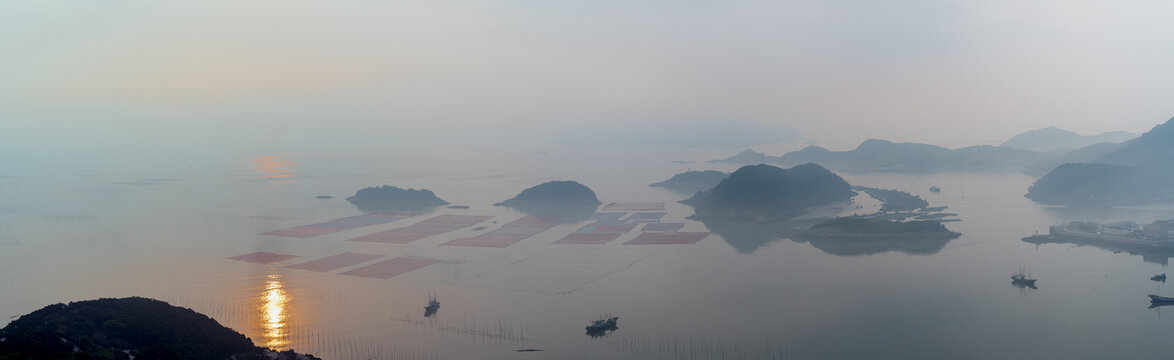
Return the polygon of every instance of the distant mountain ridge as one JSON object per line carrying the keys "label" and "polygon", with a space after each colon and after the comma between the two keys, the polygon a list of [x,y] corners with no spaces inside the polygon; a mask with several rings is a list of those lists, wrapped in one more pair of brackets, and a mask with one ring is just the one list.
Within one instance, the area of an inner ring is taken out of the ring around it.
{"label": "distant mountain ridge", "polygon": [[1029,131],[1015,135],[1000,146],[1036,151],[1057,151],[1078,149],[1094,144],[1107,142],[1116,143],[1122,142],[1138,137],[1132,133],[1121,131],[1106,132],[1099,135],[1089,136],[1051,126],[1046,128]]}
{"label": "distant mountain ridge", "polygon": [[786,165],[809,163],[816,163],[831,169],[851,173],[884,172],[919,173],[986,171],[1017,171],[1050,156],[1027,150],[985,145],[965,147],[953,150],[934,145],[915,143],[894,143],[890,141],[877,139],[868,139],[852,150],[844,151],[833,151],[817,146],[811,146],[776,157],[769,156],[749,150],[744,151],[730,158],[714,161],[745,164],[764,163]]}
{"label": "distant mountain ridge", "polygon": [[1065,205],[1108,206],[1174,202],[1174,181],[1170,180],[1174,173],[1174,117],[1134,139],[1102,150],[1111,150],[1089,163],[1067,163],[1056,168],[1035,182],[1030,188],[1026,196],[1039,203]]}

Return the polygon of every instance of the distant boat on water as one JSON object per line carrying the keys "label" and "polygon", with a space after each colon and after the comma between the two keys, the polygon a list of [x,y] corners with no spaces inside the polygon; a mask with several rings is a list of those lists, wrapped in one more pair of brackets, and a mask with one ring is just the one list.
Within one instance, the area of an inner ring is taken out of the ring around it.
{"label": "distant boat on water", "polygon": [[435,296],[430,296],[429,303],[425,308],[425,317],[429,317],[435,314],[438,310],[440,305]]}
{"label": "distant boat on water", "polygon": [[1018,272],[1011,275],[1012,283],[1014,286],[1022,288],[1027,287],[1033,289],[1037,289],[1035,283],[1038,279],[1029,279],[1026,274],[1022,266]]}
{"label": "distant boat on water", "polygon": [[1163,274],[1156,275],[1151,277],[1150,280],[1165,283],[1167,278],[1165,273],[1161,273]]}
{"label": "distant boat on water", "polygon": [[601,319],[592,321],[592,323],[585,328],[589,333],[594,332],[600,332],[608,330],[612,330],[617,327],[618,317],[610,317],[612,318]]}
{"label": "distant boat on water", "polygon": [[1147,295],[1150,299],[1152,304],[1174,304],[1174,298],[1170,297],[1165,297],[1157,295],[1152,294]]}
{"label": "distant boat on water", "polygon": [[939,193],[941,192],[941,188],[935,185],[930,187],[929,190],[934,193]]}

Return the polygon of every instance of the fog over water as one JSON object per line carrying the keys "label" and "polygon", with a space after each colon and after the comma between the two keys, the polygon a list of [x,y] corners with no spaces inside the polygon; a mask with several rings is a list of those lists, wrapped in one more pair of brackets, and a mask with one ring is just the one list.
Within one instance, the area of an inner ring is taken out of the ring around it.
{"label": "fog over water", "polygon": [[[743,164],[716,162],[750,148],[774,157],[813,145],[844,152],[871,138],[956,148],[997,144],[1025,131],[1055,126],[1089,136],[1112,130],[1142,134],[1174,115],[1172,5],[1161,2],[963,1],[855,2],[472,2],[173,2],[109,1],[100,3],[0,3],[0,313],[1,325],[49,304],[105,297],[145,296],[196,310],[250,337],[258,345],[314,354],[325,359],[707,358],[1163,358],[1174,350],[1165,337],[1174,326],[1144,295],[1172,293],[1150,276],[1165,273],[1173,253],[1067,243],[1035,244],[1020,240],[1068,221],[1149,223],[1174,218],[1174,204],[1098,207],[1045,206],[1023,196],[1039,177],[1008,166],[1006,171],[843,171],[827,166],[851,185],[905,191],[952,215],[944,227],[962,235],[941,241],[812,239],[786,235],[817,220],[759,221],[694,217],[694,207],[680,203],[694,193],[648,186],[689,170],[737,171]],[[603,205],[555,222],[497,204],[537,184],[570,179],[591,189]],[[381,185],[430,190],[450,204],[415,213],[365,211],[345,200],[359,190]],[[821,208],[816,218],[875,213],[882,202],[859,192],[850,203]],[[605,315],[619,316],[618,329],[587,335],[583,327]],[[1038,287],[1013,286],[1009,276],[1023,267]],[[431,295],[443,305],[435,314],[423,315]]]}

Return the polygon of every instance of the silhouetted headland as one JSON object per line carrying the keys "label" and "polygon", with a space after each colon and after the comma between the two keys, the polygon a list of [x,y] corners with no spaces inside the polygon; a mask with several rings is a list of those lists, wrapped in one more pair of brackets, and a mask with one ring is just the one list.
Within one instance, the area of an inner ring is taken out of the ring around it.
{"label": "silhouetted headland", "polygon": [[291,350],[279,352],[254,346],[251,340],[242,334],[221,325],[213,319],[190,309],[172,306],[162,301],[138,297],[109,298],[50,305],[21,317],[0,330],[0,359],[175,359],[179,360],[226,359],[251,360],[316,360],[315,356],[298,354]]}
{"label": "silhouetted headland", "polygon": [[558,218],[562,222],[576,222],[589,218],[601,203],[591,189],[575,181],[550,181],[524,190],[513,198],[500,202],[494,205],[512,208],[525,213],[538,216],[545,216]]}
{"label": "silhouetted headland", "polygon": [[388,185],[370,187],[359,190],[355,195],[347,198],[346,200],[365,212],[391,211],[408,211],[417,212],[429,210],[449,203],[437,197],[432,191],[424,189],[405,189]]}

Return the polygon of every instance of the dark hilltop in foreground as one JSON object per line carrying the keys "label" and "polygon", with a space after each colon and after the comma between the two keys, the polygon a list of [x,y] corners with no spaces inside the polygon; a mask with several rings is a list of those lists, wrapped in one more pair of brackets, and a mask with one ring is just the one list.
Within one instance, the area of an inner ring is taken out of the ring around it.
{"label": "dark hilltop in foreground", "polygon": [[758,221],[771,221],[791,218],[805,214],[808,208],[850,201],[854,193],[848,183],[839,176],[816,164],[808,163],[788,169],[762,164],[745,166],[737,170],[708,191],[697,192],[694,196],[681,202],[694,207],[697,218],[708,218],[719,217],[744,219]]}
{"label": "dark hilltop in foreground", "polygon": [[247,360],[318,360],[315,356],[298,354],[291,350],[279,352],[254,346],[251,340],[242,334],[221,325],[213,319],[189,309],[172,306],[162,301],[138,297],[115,299],[111,298],[50,305],[21,317],[0,330],[0,359],[67,359],[208,360],[224,359]]}
{"label": "dark hilltop in foreground", "polygon": [[432,191],[424,189],[405,189],[388,185],[375,187],[370,187],[359,190],[355,195],[347,198],[346,200],[365,212],[391,211],[408,211],[415,212],[429,210],[436,207],[450,204],[437,197]]}

